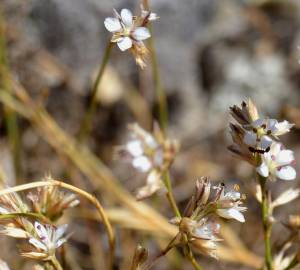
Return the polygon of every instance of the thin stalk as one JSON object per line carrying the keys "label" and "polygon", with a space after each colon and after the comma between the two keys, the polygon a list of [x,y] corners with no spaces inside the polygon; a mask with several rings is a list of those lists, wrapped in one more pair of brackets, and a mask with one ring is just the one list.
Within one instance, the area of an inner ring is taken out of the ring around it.
{"label": "thin stalk", "polygon": [[89,106],[85,114],[79,130],[79,134],[78,136],[80,141],[82,142],[90,132],[91,124],[93,117],[94,114],[96,110],[97,100],[97,94],[99,86],[109,59],[111,54],[112,49],[114,44],[113,43],[109,41],[105,50],[104,54],[98,73],[92,89],[91,98],[91,102],[90,100]]}
{"label": "thin stalk", "polygon": [[[14,165],[15,175],[18,182],[21,177],[21,148],[20,135],[17,116],[15,112],[5,106],[4,109],[4,117],[9,144],[10,144],[13,156],[13,163]],[[7,56],[5,34],[5,29],[3,17],[0,9],[0,78],[1,82],[0,83],[3,87],[3,91],[11,92],[11,86],[8,79],[9,73],[8,61]]]}
{"label": "thin stalk", "polygon": [[[149,270],[157,263],[158,259],[159,259],[164,256],[174,247],[175,247],[176,244],[175,243],[179,234],[177,234],[169,243],[167,247],[158,254],[150,263],[151,264],[146,265],[143,269],[144,270]],[[134,270],[133,268],[132,270]]]}
{"label": "thin stalk", "polygon": [[261,210],[262,208],[262,222],[264,235],[265,251],[265,263],[268,270],[272,270],[272,261],[271,242],[272,224],[273,223],[269,222],[269,210],[268,193],[266,188],[266,184],[267,178],[263,177],[258,174],[257,175],[260,184],[262,195]]}
{"label": "thin stalk", "polygon": [[189,244],[187,244],[188,250],[188,252],[187,256],[193,266],[195,270],[202,270],[202,267],[200,266],[195,258],[191,248]]}
{"label": "thin stalk", "polygon": [[164,183],[167,190],[167,197],[170,204],[175,215],[180,218],[181,216],[181,214],[179,210],[175,199],[173,194],[171,182],[170,178],[170,174],[171,173],[167,172],[164,181]]}
{"label": "thin stalk", "polygon": [[[151,56],[151,60],[153,77],[155,89],[156,96],[159,108],[159,122],[161,127],[163,131],[166,131],[168,123],[168,108],[166,96],[165,92],[162,86],[158,60],[154,43],[154,39],[153,30],[151,22],[149,22],[149,32],[150,30],[151,37],[148,42]],[[143,4],[146,10],[150,10],[148,0],[143,0]]]}
{"label": "thin stalk", "polygon": [[63,270],[62,266],[61,265],[55,256],[52,256],[51,258],[51,262],[55,268],[57,270]]}
{"label": "thin stalk", "polygon": [[74,192],[82,196],[92,203],[96,208],[101,219],[106,229],[108,236],[109,240],[110,252],[109,269],[113,269],[114,258],[115,250],[115,235],[106,213],[103,208],[99,201],[94,196],[87,192],[83,190],[69,184],[56,180],[52,180],[34,182],[0,190],[0,196],[11,193],[35,188],[45,186],[56,186],[61,187]]}

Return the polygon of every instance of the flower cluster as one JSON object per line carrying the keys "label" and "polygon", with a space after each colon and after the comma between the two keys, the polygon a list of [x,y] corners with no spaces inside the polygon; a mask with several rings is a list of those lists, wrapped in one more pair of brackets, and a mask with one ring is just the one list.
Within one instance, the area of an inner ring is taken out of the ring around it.
{"label": "flower cluster", "polygon": [[[196,183],[194,194],[191,198],[184,212],[184,217],[180,218],[173,218],[170,222],[179,226],[179,241],[181,242],[188,241],[198,249],[205,255],[216,257],[217,242],[221,240],[218,236],[220,229],[220,224],[212,219],[217,216],[227,219],[234,219],[240,222],[246,222],[243,213],[247,208],[242,206],[244,197],[237,190],[233,190],[226,192],[224,184],[212,187],[210,181],[204,177],[199,180]],[[211,191],[214,190],[214,195],[211,196]]]}
{"label": "flower cluster", "polygon": [[28,241],[30,244],[30,246],[26,246],[25,250],[21,253],[22,256],[40,260],[51,260],[55,255],[56,250],[66,242],[68,237],[63,237],[67,228],[67,224],[56,227],[48,224],[44,225],[38,222],[34,222],[34,229],[31,233]]}
{"label": "flower cluster", "polygon": [[[45,186],[37,189],[37,191],[29,194],[23,198],[23,197],[14,192],[0,196],[0,215],[2,215],[0,230],[0,234],[15,238],[19,238],[27,241],[21,247],[21,255],[27,257],[42,261],[52,261],[55,257],[55,253],[58,248],[67,241],[67,237],[63,237],[68,225],[57,226],[52,225],[52,221],[57,221],[62,215],[64,210],[78,205],[79,201],[74,194],[64,193],[55,187],[49,186]],[[50,181],[49,176],[46,180]]]}
{"label": "flower cluster", "polygon": [[294,164],[295,160],[293,151],[285,149],[283,145],[279,140],[279,136],[283,135],[290,131],[293,125],[287,121],[278,122],[276,119],[262,118],[259,115],[256,107],[250,99],[247,103],[243,102],[241,106],[242,107],[234,106],[230,108],[231,114],[237,123],[230,123],[231,133],[234,144],[229,147],[229,150],[236,154],[256,167],[257,172],[263,177],[267,177],[274,181],[277,178],[284,180],[292,180],[296,178],[296,172],[292,165]]}
{"label": "flower cluster", "polygon": [[146,26],[151,21],[157,20],[158,16],[154,13],[147,11],[142,7],[141,14],[140,16],[133,16],[130,10],[126,9],[121,10],[120,15],[115,9],[114,12],[115,17],[109,17],[105,19],[104,24],[107,30],[113,33],[111,40],[112,43],[116,43],[122,52],[130,49],[135,58],[136,62],[141,68],[145,68],[145,59],[148,53],[148,50],[144,44],[143,41],[147,39],[151,36],[150,32]]}
{"label": "flower cluster", "polygon": [[163,134],[158,125],[155,124],[153,134],[146,131],[137,124],[132,124],[128,126],[131,133],[131,139],[123,146],[117,147],[117,152],[118,156],[127,161],[136,169],[141,172],[147,174],[146,185],[138,190],[137,195],[137,199],[142,199],[150,196],[162,188],[163,188],[162,178],[172,163],[179,147],[178,142],[173,140],[166,139]]}
{"label": "flower cluster", "polygon": [[[33,192],[29,193],[27,197],[30,202],[33,211],[37,213],[41,213],[52,221],[55,221],[63,215],[64,210],[77,206],[80,202],[76,195],[72,193],[67,193],[61,190],[56,186],[46,186],[38,188]],[[48,177],[46,180],[51,181],[51,178]]]}

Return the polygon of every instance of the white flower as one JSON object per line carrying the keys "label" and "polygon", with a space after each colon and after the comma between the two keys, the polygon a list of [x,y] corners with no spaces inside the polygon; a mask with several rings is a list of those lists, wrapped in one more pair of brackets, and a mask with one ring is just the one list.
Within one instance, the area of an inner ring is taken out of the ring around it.
{"label": "white flower", "polygon": [[142,128],[137,124],[133,124],[129,126],[131,133],[131,139],[123,146],[117,148],[117,153],[120,157],[129,161],[134,168],[143,173],[147,174],[147,184],[138,191],[137,195],[138,199],[142,199],[151,195],[163,187],[163,184],[161,178],[172,162],[178,149],[178,143],[164,138],[163,134],[158,126],[154,125],[153,135]]}
{"label": "white flower", "polygon": [[256,168],[257,172],[264,177],[269,177],[269,176],[273,179],[278,178],[284,180],[294,180],[296,177],[296,172],[294,168],[290,165],[294,163],[295,159],[294,156],[293,151],[284,149],[283,148],[282,144],[278,143],[273,143],[271,146],[270,151],[263,154],[262,157],[262,162],[260,166]]}
{"label": "white flower", "polygon": [[48,225],[43,225],[38,222],[34,222],[34,232],[36,236],[29,238],[29,243],[34,246],[36,250],[27,252],[23,252],[22,255],[27,257],[47,260],[55,255],[56,248],[58,248],[68,240],[65,238],[63,236],[67,228],[67,224],[57,227],[52,226],[47,224]]}
{"label": "white flower", "polygon": [[236,191],[230,191],[226,193],[225,192],[224,188],[222,188],[219,199],[218,198],[217,204],[217,208],[216,213],[220,216],[227,219],[234,219],[240,222],[245,222],[245,220],[244,215],[240,212],[246,211],[246,207],[239,206],[242,204],[242,197],[240,193]]}
{"label": "white flower", "polygon": [[178,223],[179,229],[181,233],[187,235],[188,239],[202,254],[210,256],[216,258],[217,242],[222,240],[218,236],[220,229],[220,224],[214,222],[210,222],[207,218],[203,218],[199,221],[198,221],[185,217]]}
{"label": "white flower", "polygon": [[152,21],[158,20],[159,18],[156,13],[154,13],[150,11],[144,9],[143,5],[141,5],[141,17],[143,20]]}
{"label": "white flower", "polygon": [[104,24],[107,30],[113,33],[113,38],[112,36],[111,42],[116,42],[121,51],[124,51],[131,48],[134,43],[142,43],[143,40],[147,39],[151,36],[149,31],[146,27],[140,26],[135,25],[135,21],[133,16],[130,10],[126,9],[122,9],[120,14],[114,9],[115,19],[110,17],[105,19]]}
{"label": "white flower", "polygon": [[244,141],[247,145],[264,150],[270,147],[273,141],[272,138],[277,138],[282,135],[290,131],[293,126],[294,125],[285,120],[279,123],[276,119],[267,119],[259,118],[250,124],[244,126],[247,130],[244,137]]}

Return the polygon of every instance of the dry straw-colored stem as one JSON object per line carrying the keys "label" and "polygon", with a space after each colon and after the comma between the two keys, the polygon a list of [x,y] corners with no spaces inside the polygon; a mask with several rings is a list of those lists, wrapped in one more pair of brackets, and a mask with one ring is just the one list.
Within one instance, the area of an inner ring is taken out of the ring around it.
{"label": "dry straw-colored stem", "polygon": [[110,256],[109,269],[113,269],[114,256],[115,250],[115,235],[112,227],[105,211],[98,200],[94,196],[87,192],[81,189],[61,181],[55,180],[49,180],[47,181],[42,181],[34,182],[13,187],[0,190],[0,196],[11,193],[16,192],[22,191],[39,187],[46,186],[56,186],[61,187],[74,192],[80,195],[85,198],[93,204],[96,208],[98,212],[99,216],[105,227],[108,235],[110,248]]}

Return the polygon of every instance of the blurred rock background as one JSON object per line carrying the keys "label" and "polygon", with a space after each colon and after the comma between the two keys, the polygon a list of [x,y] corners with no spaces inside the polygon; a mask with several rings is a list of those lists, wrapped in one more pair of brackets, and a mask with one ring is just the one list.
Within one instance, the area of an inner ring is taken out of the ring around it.
{"label": "blurred rock background", "polygon": [[[247,202],[249,207],[246,225],[232,224],[234,228],[242,237],[248,248],[259,254],[263,251],[258,239],[253,239],[253,235],[261,236],[260,228],[256,226],[260,217],[258,205],[251,195],[252,170],[247,165],[232,158],[226,148],[230,141],[228,134],[228,107],[251,96],[263,114],[280,119],[284,118],[297,124],[292,135],[285,137],[288,148],[294,149],[299,161],[300,155],[299,133],[300,121],[300,64],[300,51],[296,48],[300,43],[300,0],[254,1],[230,0],[151,0],[151,8],[162,18],[153,25],[156,51],[157,49],[162,81],[169,101],[170,135],[181,140],[182,150],[174,166],[173,177],[176,196],[183,206],[191,193],[195,178],[207,174],[217,181],[224,181],[230,185],[239,183],[243,191],[250,194]],[[125,7],[139,12],[139,1],[127,0],[1,0],[0,5],[2,20],[5,25],[9,64],[14,74],[37,101],[41,103],[66,131],[72,134],[76,133],[89,100],[92,82],[98,69],[106,45],[110,37],[103,24],[105,18],[111,16],[113,7],[119,10]],[[131,56],[114,48],[109,68],[99,89],[99,105],[94,119],[92,134],[89,144],[98,156],[114,169],[128,190],[133,191],[140,185],[142,178],[128,171],[128,168],[111,159],[113,146],[126,140],[126,125],[138,116],[141,123],[147,123],[148,116],[137,113],[140,105],[130,102],[132,93],[136,91],[148,101],[150,111],[157,115],[157,109],[151,73],[151,63],[143,72],[139,70]],[[59,177],[64,175],[64,164],[43,139],[36,134],[28,122],[20,118],[22,154],[22,175],[24,179],[36,179],[48,172]],[[11,184],[16,183],[2,117],[1,128],[1,163],[11,180]],[[249,269],[221,263],[201,258],[207,265],[206,269]],[[300,211],[296,203],[293,208],[278,212],[278,216],[284,219],[289,212]],[[275,194],[286,187],[286,183],[278,183],[274,189]],[[284,227],[279,225],[274,234],[285,231]],[[163,263],[158,269],[173,269]],[[298,186],[297,182],[290,185]],[[252,233],[247,233],[251,227]]]}

